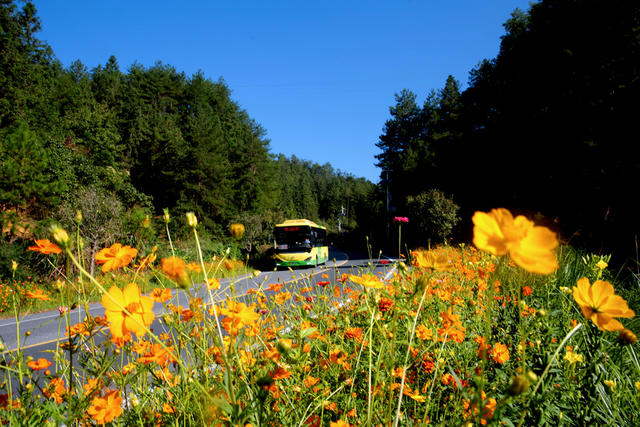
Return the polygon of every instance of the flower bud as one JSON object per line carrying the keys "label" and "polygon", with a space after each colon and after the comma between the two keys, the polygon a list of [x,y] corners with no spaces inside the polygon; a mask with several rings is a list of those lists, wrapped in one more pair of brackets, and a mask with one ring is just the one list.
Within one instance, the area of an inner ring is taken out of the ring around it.
{"label": "flower bud", "polygon": [[192,212],[187,212],[186,215],[188,225],[193,228],[197,227],[198,223],[197,219],[194,213]]}
{"label": "flower bud", "polygon": [[163,218],[164,222],[168,224],[170,221],[170,216],[168,208],[165,208],[163,211]]}
{"label": "flower bud", "polygon": [[144,219],[142,220],[141,225],[144,228],[150,228],[150,219],[149,215],[146,215]]}
{"label": "flower bud", "polygon": [[240,223],[231,223],[229,227],[229,231],[231,235],[235,238],[239,238],[243,236],[245,229],[244,225]]}
{"label": "flower bud", "polygon": [[140,400],[135,396],[133,396],[130,398],[130,402],[133,407],[135,407],[139,405],[140,404]]}
{"label": "flower bud", "polygon": [[79,210],[76,211],[75,222],[79,225],[81,223],[83,218],[82,214],[83,213]]}
{"label": "flower bud", "polygon": [[518,395],[523,393],[527,390],[530,385],[530,382],[526,375],[520,374],[514,378],[510,385],[508,390],[509,394],[514,395],[512,396]]}
{"label": "flower bud", "polygon": [[280,339],[277,344],[277,349],[279,353],[284,354],[288,353],[292,348],[292,340],[288,339]]}
{"label": "flower bud", "polygon": [[176,281],[177,285],[178,284],[181,289],[188,289],[191,285],[191,281],[187,272],[183,271],[177,276]]}
{"label": "flower bud", "polygon": [[536,383],[538,379],[537,375],[533,371],[529,370],[526,374],[527,379],[532,383]]}
{"label": "flower bud", "polygon": [[622,329],[619,333],[618,339],[620,344],[623,345],[629,345],[634,343],[638,340],[637,339],[636,335],[630,330],[625,328],[626,329]]}
{"label": "flower bud", "polygon": [[13,271],[17,270],[18,265],[17,262],[15,262],[12,258],[11,263],[12,261],[12,267],[11,267]]}
{"label": "flower bud", "polygon": [[52,225],[50,229],[51,235],[52,233],[52,238],[60,245],[64,247],[68,246],[69,242],[69,237],[67,233],[61,226],[57,225]]}

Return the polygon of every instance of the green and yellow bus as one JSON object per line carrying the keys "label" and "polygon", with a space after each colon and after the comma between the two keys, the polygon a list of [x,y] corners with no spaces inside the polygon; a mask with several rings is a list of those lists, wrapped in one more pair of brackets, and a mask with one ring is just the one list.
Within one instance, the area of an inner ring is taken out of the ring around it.
{"label": "green and yellow bus", "polygon": [[276,267],[281,267],[304,266],[311,265],[315,266],[326,263],[328,259],[328,248],[326,240],[326,228],[306,219],[293,219],[284,222],[275,226],[274,231],[275,245],[274,258]]}

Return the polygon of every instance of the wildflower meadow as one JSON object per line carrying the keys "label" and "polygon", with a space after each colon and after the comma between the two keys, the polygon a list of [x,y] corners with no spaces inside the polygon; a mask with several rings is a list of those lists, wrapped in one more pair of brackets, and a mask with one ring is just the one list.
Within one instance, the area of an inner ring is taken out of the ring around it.
{"label": "wildflower meadow", "polygon": [[[158,260],[155,249],[144,255],[132,247],[115,244],[94,255],[100,270],[91,275],[75,248],[78,240],[59,227],[52,227],[50,239],[37,239],[31,249],[68,266],[69,275],[58,277],[58,291],[46,292],[34,284],[23,297],[14,292],[0,292],[6,312],[19,322],[27,313],[18,304],[18,298],[54,300],[66,330],[53,351],[36,358],[26,357],[21,346],[1,354],[0,422],[12,425],[150,425],[290,426],[505,425],[640,425],[640,364],[636,350],[638,282],[625,280],[608,266],[611,257],[581,253],[559,242],[555,232],[502,208],[473,214],[473,244],[419,248],[403,254],[384,274],[377,274],[375,256],[367,265],[346,271],[331,267],[298,274],[289,282],[263,283],[243,294],[235,293],[233,283],[224,293],[217,278],[220,270],[234,270],[233,256],[213,257],[200,249],[197,217],[188,214],[197,259],[188,260],[172,255]],[[96,293],[105,316],[91,315],[86,288]],[[72,321],[71,305],[79,299],[88,314],[80,323]],[[191,296],[188,306],[176,306],[170,301],[179,288]],[[232,224],[233,236],[244,233],[243,224]],[[112,272],[126,273],[126,281],[113,281]],[[208,298],[195,297],[195,289],[204,290]],[[76,293],[63,292],[72,285]]]}

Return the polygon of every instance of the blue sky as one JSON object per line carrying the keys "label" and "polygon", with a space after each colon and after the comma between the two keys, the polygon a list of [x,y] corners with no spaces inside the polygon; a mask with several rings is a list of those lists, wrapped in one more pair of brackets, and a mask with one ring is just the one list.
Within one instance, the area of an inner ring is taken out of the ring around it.
{"label": "blue sky", "polygon": [[378,182],[380,172],[375,166],[376,144],[394,101],[394,95],[405,87],[417,93],[421,103],[431,89],[440,89],[450,73],[466,88],[469,73],[482,59],[496,57],[504,30],[502,26],[516,7],[528,10],[529,0],[499,0],[295,1],[191,1],[179,2],[137,0],[85,1],[34,1],[44,29],[37,35],[52,47],[57,58],[66,66],[79,59],[90,69],[105,62],[113,54],[124,72],[134,61],[149,67],[159,61],[191,75],[199,70],[212,80],[223,78],[232,91],[232,98],[257,122],[266,129],[272,152],[295,156],[322,164],[331,163],[334,168]]}

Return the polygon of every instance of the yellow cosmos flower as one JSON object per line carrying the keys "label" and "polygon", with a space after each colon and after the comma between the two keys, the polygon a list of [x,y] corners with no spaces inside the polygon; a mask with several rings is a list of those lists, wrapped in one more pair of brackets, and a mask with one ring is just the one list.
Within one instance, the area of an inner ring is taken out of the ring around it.
{"label": "yellow cosmos flower", "polygon": [[441,252],[437,253],[433,251],[427,250],[423,250],[419,251],[415,251],[411,252],[413,259],[413,264],[419,268],[423,269],[427,269],[439,271],[443,271],[449,269],[452,265],[449,260],[445,252]]}
{"label": "yellow cosmos flower", "polygon": [[349,275],[349,280],[357,284],[359,284],[365,287],[368,287],[376,289],[380,289],[384,287],[384,283],[379,279],[379,277],[372,274],[364,274],[361,276]]}
{"label": "yellow cosmos flower", "polygon": [[550,274],[559,267],[552,251],[558,246],[558,240],[555,233],[545,227],[535,226],[533,222],[522,216],[513,217],[506,208],[492,209],[489,213],[481,212],[475,212],[472,219],[474,226],[474,236],[473,243],[480,249],[496,255],[504,255],[509,253],[514,262],[527,271],[540,274]]}
{"label": "yellow cosmos flower", "polygon": [[[109,325],[112,335],[117,338],[128,336],[133,333],[140,337],[145,335],[147,327],[153,322],[154,316],[153,309],[154,301],[151,297],[141,296],[140,290],[135,283],[130,283],[122,290],[115,286],[112,287],[107,294],[103,294],[101,302],[105,309],[105,317],[109,321]],[[123,306],[128,312],[124,311]]]}
{"label": "yellow cosmos flower", "polygon": [[578,363],[576,362],[582,363],[584,359],[582,355],[575,352],[571,350],[567,350],[565,355],[564,358],[566,360],[571,364]]}
{"label": "yellow cosmos flower", "polygon": [[623,325],[615,319],[616,317],[625,318],[631,318],[635,316],[634,310],[629,309],[626,301],[618,295],[615,295],[613,285],[609,282],[598,280],[591,285],[588,278],[583,278],[578,280],[576,287],[573,287],[573,295],[576,302],[580,307],[584,316],[588,319],[592,320],[601,330],[614,331],[624,329]]}

